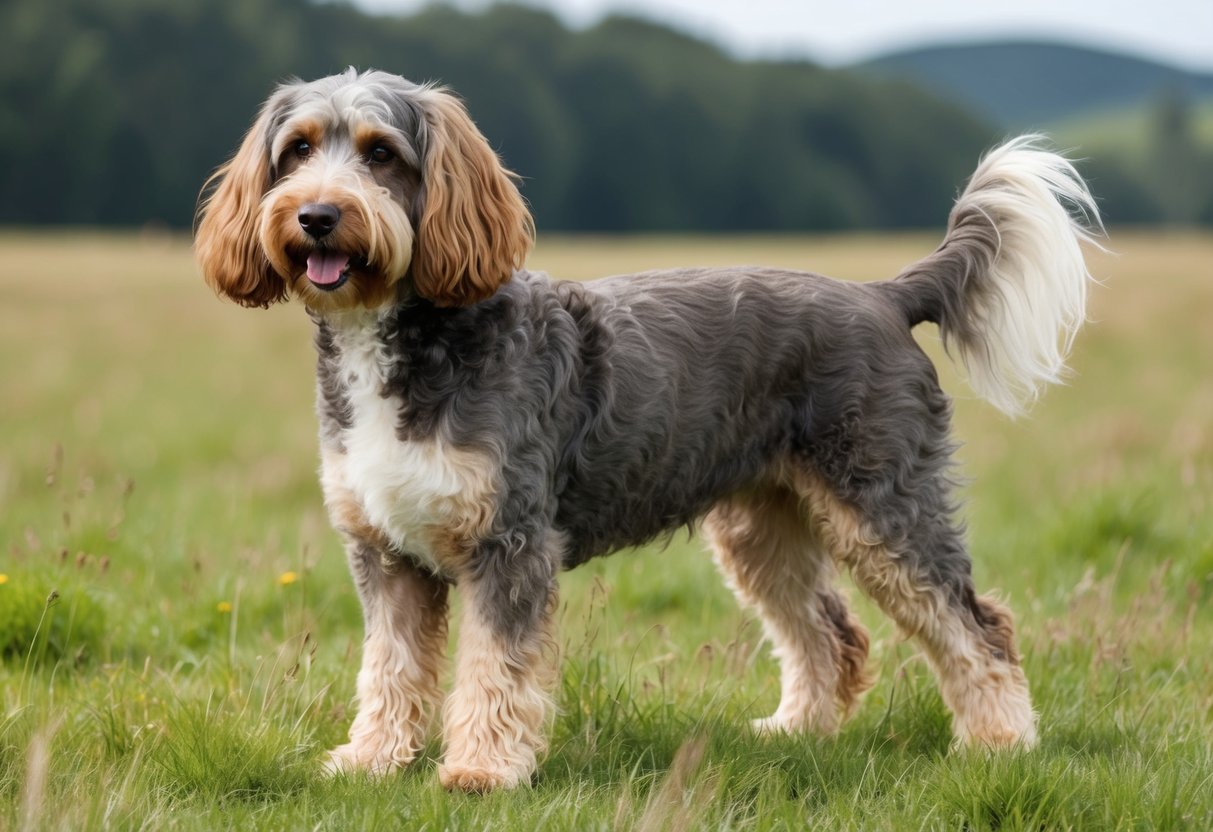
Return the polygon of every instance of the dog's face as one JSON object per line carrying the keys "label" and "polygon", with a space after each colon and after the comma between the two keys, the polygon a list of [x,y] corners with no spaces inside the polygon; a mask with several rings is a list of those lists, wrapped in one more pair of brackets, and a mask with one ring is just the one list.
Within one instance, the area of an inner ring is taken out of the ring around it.
{"label": "dog's face", "polygon": [[381,306],[409,290],[440,305],[466,305],[489,296],[523,263],[533,238],[533,223],[513,181],[458,100],[443,91],[380,72],[357,74],[351,71],[322,80],[283,85],[268,99],[235,156],[213,176],[214,190],[201,204],[195,251],[205,277],[216,291],[246,306],[265,306],[294,295],[319,312]]}

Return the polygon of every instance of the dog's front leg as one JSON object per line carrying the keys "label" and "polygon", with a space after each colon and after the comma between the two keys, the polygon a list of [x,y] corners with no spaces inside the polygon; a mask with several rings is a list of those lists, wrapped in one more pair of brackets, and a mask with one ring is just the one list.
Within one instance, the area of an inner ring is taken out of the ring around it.
{"label": "dog's front leg", "polygon": [[546,745],[545,723],[551,711],[550,688],[555,676],[557,653],[553,632],[556,601],[555,563],[543,547],[498,539],[481,544],[457,583],[463,599],[454,688],[444,707],[444,759],[438,773],[444,788],[480,793],[528,782]]}
{"label": "dog's front leg", "polygon": [[342,456],[330,452],[324,456],[324,484],[327,506],[334,525],[343,537],[350,568],[362,604],[365,629],[361,668],[357,677],[358,711],[350,729],[348,742],[330,751],[325,766],[330,772],[360,770],[379,775],[412,762],[422,748],[440,696],[440,678],[447,642],[449,584],[406,558],[393,554],[386,539],[370,525],[356,500],[344,484]]}
{"label": "dog's front leg", "polygon": [[348,557],[363,606],[365,630],[361,668],[357,677],[358,711],[349,731],[349,742],[331,750],[325,765],[330,771],[363,770],[379,775],[412,762],[423,747],[430,722],[440,696],[439,678],[447,640],[447,583],[423,571],[407,560],[385,561],[377,547],[364,543],[348,543]]}

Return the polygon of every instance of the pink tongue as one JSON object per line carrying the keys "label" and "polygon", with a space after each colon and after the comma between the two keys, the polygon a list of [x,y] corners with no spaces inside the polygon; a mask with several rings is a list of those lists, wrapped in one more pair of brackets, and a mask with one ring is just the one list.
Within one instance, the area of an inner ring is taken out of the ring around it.
{"label": "pink tongue", "polygon": [[315,284],[322,285],[330,285],[339,281],[342,273],[348,266],[349,256],[339,252],[327,250],[318,250],[310,253],[307,260],[307,275],[309,280]]}

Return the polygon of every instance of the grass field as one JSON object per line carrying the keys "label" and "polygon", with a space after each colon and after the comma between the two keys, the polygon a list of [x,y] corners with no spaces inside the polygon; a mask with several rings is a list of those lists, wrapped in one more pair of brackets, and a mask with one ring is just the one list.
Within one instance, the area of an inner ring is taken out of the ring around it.
{"label": "grass field", "polygon": [[[174,237],[0,234],[0,798],[0,828],[479,829],[1209,829],[1213,822],[1213,236],[1112,234],[1113,255],[1094,256],[1093,323],[1079,339],[1071,385],[1051,391],[1029,419],[1011,423],[970,394],[947,364],[944,384],[956,397],[975,571],[981,588],[999,588],[1018,613],[1021,646],[1040,716],[1042,743],[1034,753],[950,753],[948,717],[923,660],[870,606],[858,606],[874,637],[870,666],[880,680],[836,739],[756,738],[745,724],[775,709],[778,677],[753,619],[739,611],[698,542],[679,537],[663,552],[624,553],[563,576],[560,620],[566,656],[550,750],[533,788],[479,798],[444,793],[435,780],[436,741],[412,770],[384,780],[320,777],[317,760],[349,727],[362,621],[337,538],[326,526],[316,479],[310,333],[300,308],[250,312],[216,301],[194,273],[187,242]],[[543,241],[531,264],[571,278],[674,264],[757,262],[806,268],[854,279],[886,276],[934,247],[932,236],[849,236],[820,238],[584,238]],[[920,335],[936,355],[933,330]]]}

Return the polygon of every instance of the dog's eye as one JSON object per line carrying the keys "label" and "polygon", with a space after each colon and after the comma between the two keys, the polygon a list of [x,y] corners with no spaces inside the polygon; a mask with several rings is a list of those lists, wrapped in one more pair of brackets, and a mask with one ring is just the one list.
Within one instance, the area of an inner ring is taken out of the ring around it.
{"label": "dog's eye", "polygon": [[373,147],[368,155],[368,160],[373,163],[380,164],[384,164],[390,162],[395,158],[395,154],[389,149],[382,145],[377,145]]}
{"label": "dog's eye", "polygon": [[311,145],[305,140],[300,139],[293,144],[292,149],[295,155],[300,158],[307,158],[311,155],[312,149]]}

